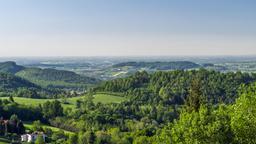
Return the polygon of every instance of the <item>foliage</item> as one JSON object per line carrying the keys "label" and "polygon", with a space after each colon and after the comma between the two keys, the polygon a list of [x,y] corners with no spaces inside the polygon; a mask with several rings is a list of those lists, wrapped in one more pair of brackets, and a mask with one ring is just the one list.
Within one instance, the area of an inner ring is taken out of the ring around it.
{"label": "foliage", "polygon": [[56,100],[55,100],[51,102],[49,101],[48,101],[42,105],[41,110],[45,118],[50,119],[50,118],[54,118],[58,116],[63,116],[63,109],[60,102]]}
{"label": "foliage", "polygon": [[35,144],[44,144],[45,143],[42,135],[38,135],[36,139]]}
{"label": "foliage", "polygon": [[232,129],[234,133],[236,142],[239,143],[243,144],[252,143],[256,143],[256,136],[255,138],[256,130],[256,83],[246,87],[241,88],[243,89],[241,96],[237,99],[235,104],[232,107],[232,112],[231,123]]}

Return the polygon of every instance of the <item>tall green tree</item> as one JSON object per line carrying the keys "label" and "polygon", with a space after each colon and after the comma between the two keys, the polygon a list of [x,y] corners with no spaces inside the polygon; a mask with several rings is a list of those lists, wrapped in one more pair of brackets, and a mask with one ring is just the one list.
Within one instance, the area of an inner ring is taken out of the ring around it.
{"label": "tall green tree", "polygon": [[256,132],[256,83],[248,87],[243,87],[241,96],[238,98],[232,108],[231,125],[233,131],[235,136],[235,140],[237,143],[246,144],[251,144],[256,143],[256,136],[255,138]]}
{"label": "tall green tree", "polygon": [[196,78],[192,80],[189,90],[189,94],[186,100],[187,111],[188,110],[190,112],[194,111],[198,112],[201,104],[203,104],[203,98],[201,90],[201,82],[199,78]]}

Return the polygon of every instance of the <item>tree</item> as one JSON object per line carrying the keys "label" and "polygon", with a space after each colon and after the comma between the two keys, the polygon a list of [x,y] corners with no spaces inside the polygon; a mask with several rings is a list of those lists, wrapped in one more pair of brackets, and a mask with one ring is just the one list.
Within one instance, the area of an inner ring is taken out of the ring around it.
{"label": "tree", "polygon": [[81,144],[94,144],[95,140],[95,136],[94,132],[90,131],[88,131],[85,133],[81,131],[79,134],[78,139],[78,143]]}
{"label": "tree", "polygon": [[36,121],[34,121],[32,125],[33,132],[34,131],[42,131],[43,130],[41,122],[38,120]]}
{"label": "tree", "polygon": [[71,134],[68,139],[68,144],[77,144],[78,142],[78,138],[76,134]]}
{"label": "tree", "polygon": [[96,137],[94,133],[95,132],[89,131],[88,130],[85,134],[87,143],[89,144],[93,144],[95,141]]}
{"label": "tree", "polygon": [[16,124],[19,120],[19,119],[17,115],[16,114],[12,114],[14,115],[11,115],[10,120],[15,122]]}
{"label": "tree", "polygon": [[44,115],[45,118],[53,118],[58,116],[62,116],[63,114],[63,109],[60,102],[56,100],[51,102],[49,101],[48,101],[42,105],[42,111]]}
{"label": "tree", "polygon": [[11,97],[10,95],[9,100],[14,103],[15,102],[12,95]]}
{"label": "tree", "polygon": [[66,140],[67,138],[67,136],[66,136],[64,131],[62,130],[58,130],[58,131],[53,133],[52,138],[52,139],[56,141],[57,140]]}
{"label": "tree", "polygon": [[233,114],[232,112],[231,114],[231,126],[235,136],[235,142],[243,144],[256,143],[256,136],[255,138],[256,130],[256,90],[255,92],[256,87],[256,83],[252,85],[246,88],[247,87],[243,87],[241,96],[237,99],[235,104],[232,107]]}
{"label": "tree", "polygon": [[175,121],[173,126],[171,127],[171,131],[165,128],[164,130],[167,130],[167,132],[164,131],[165,134],[169,134],[167,136],[163,135],[161,135],[162,137],[167,139],[161,139],[166,142],[181,143],[187,144],[194,143],[232,143],[233,137],[230,125],[230,118],[228,114],[228,110],[225,106],[221,106],[217,109],[215,111],[212,107],[211,109],[205,106],[201,106],[198,112],[194,111],[190,112],[184,111],[180,116],[179,120]]}
{"label": "tree", "polygon": [[45,144],[44,139],[42,135],[38,135],[36,139],[35,144]]}
{"label": "tree", "polygon": [[97,139],[96,140],[96,144],[106,144],[111,142],[111,136],[109,135],[105,132],[101,131],[97,131],[96,134]]}
{"label": "tree", "polygon": [[17,124],[17,134],[24,134],[25,132],[25,128],[22,121],[19,121]]}
{"label": "tree", "polygon": [[187,110],[190,112],[194,111],[198,112],[199,109],[201,104],[202,104],[202,93],[200,87],[201,89],[200,85],[201,87],[200,80],[197,78],[196,78],[192,80],[191,85],[189,90],[189,94],[186,100]]}

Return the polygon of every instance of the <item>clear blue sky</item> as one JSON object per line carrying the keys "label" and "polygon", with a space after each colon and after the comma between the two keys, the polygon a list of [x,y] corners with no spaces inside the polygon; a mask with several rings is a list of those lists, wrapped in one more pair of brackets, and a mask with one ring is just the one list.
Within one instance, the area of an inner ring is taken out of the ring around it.
{"label": "clear blue sky", "polygon": [[256,54],[256,0],[0,0],[0,56],[73,56],[118,55],[229,55]]}

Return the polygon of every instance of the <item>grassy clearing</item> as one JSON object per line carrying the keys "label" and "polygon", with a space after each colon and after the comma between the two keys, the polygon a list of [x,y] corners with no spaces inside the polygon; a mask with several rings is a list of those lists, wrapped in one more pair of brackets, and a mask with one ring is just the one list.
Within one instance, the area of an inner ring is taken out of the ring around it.
{"label": "grassy clearing", "polygon": [[[65,132],[63,133],[70,134],[75,134],[72,132],[68,131],[58,128],[47,125],[42,125],[43,128],[48,128],[52,130],[54,132],[56,132],[62,130]],[[28,129],[32,129],[33,126],[31,122],[24,122],[24,126]]]}
{"label": "grassy clearing", "polygon": [[[18,97],[14,97],[14,101],[18,103],[19,104],[26,105],[35,106],[39,106],[37,105],[42,104],[48,101],[54,101],[55,99],[40,99],[28,98]],[[65,101],[69,103],[70,104],[64,104],[62,103],[63,108],[75,108],[76,100],[83,98],[83,96],[79,97],[67,98]],[[1,99],[9,99],[9,97],[1,97]],[[62,101],[60,102],[64,101],[64,99],[57,99],[58,100]]]}
{"label": "grassy clearing", "polygon": [[93,99],[94,103],[98,103],[100,102],[105,104],[108,103],[120,103],[125,100],[127,99],[125,98],[120,96],[108,94],[104,94],[98,93],[100,94],[95,94],[93,97],[95,98]]}
{"label": "grassy clearing", "polygon": [[[125,100],[126,100],[126,98],[121,96],[121,94],[117,93],[105,93],[101,92],[103,93],[98,93],[93,96],[94,97],[93,101],[94,103],[98,103],[100,102],[105,104],[108,103],[119,103]],[[48,101],[54,101],[55,99],[40,99],[28,98],[18,97],[14,97],[14,100],[16,103],[24,105],[37,106],[40,104],[42,104]],[[63,99],[56,99],[58,100],[62,102],[62,105],[64,109],[68,108],[75,109],[76,105],[76,101],[80,99],[82,99],[86,96],[78,96],[80,97],[75,97]],[[9,97],[0,97],[0,99],[9,99]],[[63,103],[64,101],[68,103],[69,104],[65,104]]]}

